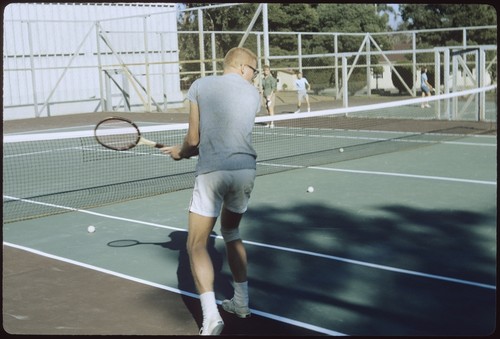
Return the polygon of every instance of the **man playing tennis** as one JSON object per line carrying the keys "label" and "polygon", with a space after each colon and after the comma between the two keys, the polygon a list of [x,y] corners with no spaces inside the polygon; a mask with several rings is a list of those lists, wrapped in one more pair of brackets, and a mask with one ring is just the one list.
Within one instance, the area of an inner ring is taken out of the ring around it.
{"label": "man playing tennis", "polygon": [[189,89],[187,96],[190,102],[189,127],[182,145],[161,148],[163,152],[178,160],[199,154],[196,170],[196,178],[189,210],[189,230],[187,244],[193,278],[199,294],[203,313],[203,323],[200,335],[217,335],[221,333],[224,324],[217,308],[214,290],[214,270],[207,248],[208,239],[219,215],[221,215],[221,233],[225,242],[229,266],[234,280],[234,297],[230,300],[224,300],[222,305],[225,310],[242,318],[250,317],[247,276],[247,261],[245,248],[239,234],[239,224],[247,206],[254,184],[256,168],[256,153],[252,146],[252,131],[256,114],[260,111],[260,96],[258,90],[250,83],[258,75],[256,54],[245,48],[233,48],[227,54],[224,60],[224,74],[220,76],[209,76],[196,80]]}
{"label": "man playing tennis", "polygon": [[305,99],[307,106],[308,112],[310,112],[310,107],[309,98],[307,92],[311,87],[309,83],[305,77],[304,78],[302,74],[300,71],[297,75],[297,79],[295,83],[297,90],[298,95],[297,100],[298,100],[297,105],[297,110],[293,113],[300,113],[301,105],[303,100]]}

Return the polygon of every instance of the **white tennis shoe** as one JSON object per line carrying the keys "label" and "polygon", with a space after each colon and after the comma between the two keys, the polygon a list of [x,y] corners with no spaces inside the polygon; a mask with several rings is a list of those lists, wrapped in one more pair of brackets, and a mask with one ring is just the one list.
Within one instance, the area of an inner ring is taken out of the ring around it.
{"label": "white tennis shoe", "polygon": [[219,335],[222,331],[224,327],[224,323],[221,317],[219,315],[219,317],[208,320],[204,320],[203,323],[202,327],[200,330],[199,334],[202,335],[206,336],[213,335]]}
{"label": "white tennis shoe", "polygon": [[248,306],[240,306],[236,305],[233,299],[229,300],[224,300],[222,303],[222,307],[226,312],[234,314],[240,318],[247,318],[251,316],[251,312]]}

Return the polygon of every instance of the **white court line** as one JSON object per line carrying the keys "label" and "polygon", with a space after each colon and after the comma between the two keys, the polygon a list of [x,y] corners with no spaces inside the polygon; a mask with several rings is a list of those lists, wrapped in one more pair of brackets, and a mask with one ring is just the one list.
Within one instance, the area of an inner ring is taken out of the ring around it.
{"label": "white court line", "polygon": [[[426,273],[387,266],[356,260],[335,256],[297,249],[279,246],[244,240],[243,242],[250,245],[278,250],[306,255],[363,266],[382,270],[411,275],[432,279],[450,282],[496,290],[496,286],[482,283]],[[87,214],[139,224],[167,229],[188,232],[184,229],[178,228],[170,226],[133,219],[114,216],[96,212],[74,208],[39,202],[7,196],[4,196],[4,198],[21,201],[34,204],[42,205],[64,209]],[[211,236],[213,237],[222,240],[222,236]]]}
{"label": "white court line", "polygon": [[25,135],[41,133],[51,133],[58,132],[75,131],[79,131],[83,129],[93,128],[96,126],[94,125],[83,125],[79,126],[65,127],[57,128],[45,129],[26,131],[9,133],[3,134],[7,136],[16,135]]}
{"label": "white court line", "polygon": [[363,174],[376,175],[391,176],[402,177],[423,179],[430,180],[438,180],[456,182],[467,183],[488,185],[492,185],[496,186],[498,182],[492,181],[485,181],[479,180],[465,179],[445,177],[431,176],[417,175],[398,173],[385,172],[369,171],[357,170],[343,169],[312,166],[306,167],[310,169],[329,171],[343,172],[352,173]]}
{"label": "white court line", "polygon": [[497,147],[497,144],[495,143],[482,143],[468,142],[450,141],[445,141],[441,143],[444,144],[458,145],[465,146],[472,146],[491,147]]}
{"label": "white court line", "polygon": [[[42,256],[75,265],[128,280],[149,286],[169,291],[175,293],[199,299],[199,295],[176,288],[171,287],[135,277],[84,263],[70,259],[54,255],[30,248],[6,242],[3,242],[4,245],[36,254]],[[264,317],[295,326],[311,330],[316,332],[334,336],[346,336],[346,334],[324,328],[292,319],[261,311],[253,309],[251,309],[251,313]],[[217,300],[218,305],[223,301]]]}
{"label": "white court line", "polygon": [[358,265],[388,271],[427,278],[451,282],[483,288],[496,290],[496,286],[470,281],[426,273],[398,268],[366,262],[329,255],[313,252],[277,246],[258,243],[250,241],[243,241],[244,243],[262,247],[302,254],[312,256]]}
{"label": "white court line", "polygon": [[300,168],[309,169],[342,172],[362,174],[391,176],[423,179],[432,180],[438,180],[456,182],[476,184],[491,185],[497,186],[497,181],[487,181],[467,179],[444,177],[433,176],[415,175],[400,173],[369,171],[333,168],[314,166],[289,165],[283,164],[275,164],[262,162],[258,162],[258,165],[266,166],[279,167],[291,168],[302,169]]}

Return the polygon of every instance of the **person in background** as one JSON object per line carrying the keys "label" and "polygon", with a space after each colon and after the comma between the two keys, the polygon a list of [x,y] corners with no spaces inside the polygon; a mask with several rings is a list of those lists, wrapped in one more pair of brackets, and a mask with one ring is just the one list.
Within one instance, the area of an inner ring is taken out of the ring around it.
{"label": "person in background", "polygon": [[[263,70],[264,76],[262,81],[263,95],[266,108],[269,116],[273,116],[274,114],[275,99],[275,95],[277,88],[277,80],[273,76],[269,65],[264,65]],[[269,127],[274,128],[274,121],[271,121],[268,125]]]}
{"label": "person in background", "polygon": [[[426,66],[421,69],[421,83],[422,97],[428,96],[429,98],[431,95],[431,90],[433,90],[433,88],[428,81],[427,70]],[[428,108],[432,107],[427,103],[429,102],[422,102],[421,108]]]}
{"label": "person in background", "polygon": [[311,88],[309,83],[305,77],[304,78],[302,74],[300,71],[297,75],[297,79],[295,82],[298,93],[298,97],[297,110],[295,113],[300,113],[301,105],[303,100],[305,99],[307,105],[308,111],[309,113],[310,111],[310,107],[309,98],[307,92]]}

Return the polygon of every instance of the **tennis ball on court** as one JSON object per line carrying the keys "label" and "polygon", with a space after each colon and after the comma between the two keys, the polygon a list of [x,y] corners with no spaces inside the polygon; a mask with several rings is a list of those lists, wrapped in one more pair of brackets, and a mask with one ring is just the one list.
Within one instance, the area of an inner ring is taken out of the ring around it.
{"label": "tennis ball on court", "polygon": [[339,149],[340,153],[343,153],[345,151],[343,150],[345,149],[341,148]]}
{"label": "tennis ball on court", "polygon": [[310,193],[314,192],[314,187],[310,186],[307,188],[307,192]]}
{"label": "tennis ball on court", "polygon": [[94,233],[96,229],[95,226],[90,225],[89,227],[88,225],[87,231],[90,233]]}

